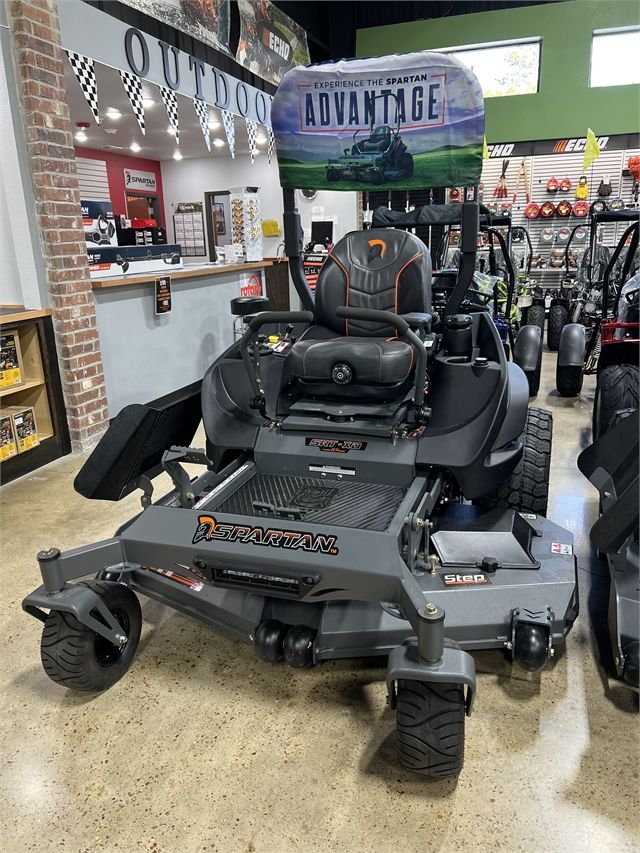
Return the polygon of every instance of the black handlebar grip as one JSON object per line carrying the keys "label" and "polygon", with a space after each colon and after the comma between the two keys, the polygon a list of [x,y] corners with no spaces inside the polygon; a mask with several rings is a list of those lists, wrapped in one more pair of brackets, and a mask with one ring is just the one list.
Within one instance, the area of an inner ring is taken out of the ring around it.
{"label": "black handlebar grip", "polygon": [[336,310],[336,315],[341,318],[383,323],[391,326],[397,330],[400,334],[406,334],[410,328],[409,324],[399,316],[388,311],[344,306],[338,306]]}
{"label": "black handlebar grip", "polygon": [[300,311],[296,312],[286,311],[263,311],[256,315],[248,325],[249,332],[254,332],[262,326],[269,323],[311,323],[314,318],[313,313],[308,311]]}

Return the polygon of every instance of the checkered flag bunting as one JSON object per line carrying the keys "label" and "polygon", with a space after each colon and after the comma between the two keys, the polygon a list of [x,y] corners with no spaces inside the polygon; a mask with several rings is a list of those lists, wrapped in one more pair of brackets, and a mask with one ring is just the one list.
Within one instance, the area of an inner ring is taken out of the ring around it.
{"label": "checkered flag bunting", "polygon": [[137,76],[121,70],[120,74],[125,91],[128,97],[142,133],[145,134],[145,122],[143,98],[142,85],[141,79]]}
{"label": "checkered flag bunting", "polygon": [[270,125],[267,129],[268,143],[267,154],[268,158],[268,162],[271,163],[272,158],[275,148],[275,139],[273,131]]}
{"label": "checkered flag bunting", "polygon": [[179,129],[178,114],[177,99],[175,91],[160,85],[158,87],[165,106],[170,126],[174,132],[177,146],[179,144]]}
{"label": "checkered flag bunting", "polygon": [[97,124],[100,124],[100,119],[98,107],[98,103],[97,86],[93,59],[72,51],[66,49],[66,53],[75,76]]}
{"label": "checkered flag bunting", "polygon": [[251,157],[251,163],[254,163],[255,156],[254,152],[256,148],[257,125],[255,121],[249,119],[245,119],[246,123],[250,157]]}
{"label": "checkered flag bunting", "polygon": [[193,97],[193,105],[199,121],[202,132],[208,151],[211,152],[211,147],[209,125],[208,104],[202,100],[196,97]]}
{"label": "checkered flag bunting", "polygon": [[223,121],[223,123],[227,139],[229,148],[232,158],[235,158],[235,130],[234,115],[229,110],[221,110]]}

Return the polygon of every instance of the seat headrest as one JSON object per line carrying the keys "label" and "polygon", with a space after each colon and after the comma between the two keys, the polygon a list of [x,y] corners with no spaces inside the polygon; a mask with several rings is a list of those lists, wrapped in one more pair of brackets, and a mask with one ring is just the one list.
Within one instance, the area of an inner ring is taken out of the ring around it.
{"label": "seat headrest", "polygon": [[428,248],[419,238],[408,232],[388,228],[350,232],[335,245],[320,273],[316,287],[316,321],[340,334],[361,335],[395,335],[393,329],[376,324],[336,318],[335,310],[340,305],[391,311],[398,314],[429,311],[431,306],[431,261]]}

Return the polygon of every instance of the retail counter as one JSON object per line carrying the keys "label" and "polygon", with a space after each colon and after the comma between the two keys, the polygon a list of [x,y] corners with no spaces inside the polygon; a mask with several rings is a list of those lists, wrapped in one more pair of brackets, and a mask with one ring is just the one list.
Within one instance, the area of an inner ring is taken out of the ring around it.
{"label": "retail counter", "polygon": [[271,260],[261,262],[223,265],[201,264],[188,266],[172,273],[169,267],[163,274],[172,277],[171,313],[156,315],[154,282],[161,274],[133,275],[97,280],[92,283],[95,300],[110,417],[115,416],[126,404],[149,401],[202,378],[208,367],[233,341],[233,319],[229,309],[230,300],[252,285],[250,278],[258,274],[264,286],[264,271],[273,265]]}

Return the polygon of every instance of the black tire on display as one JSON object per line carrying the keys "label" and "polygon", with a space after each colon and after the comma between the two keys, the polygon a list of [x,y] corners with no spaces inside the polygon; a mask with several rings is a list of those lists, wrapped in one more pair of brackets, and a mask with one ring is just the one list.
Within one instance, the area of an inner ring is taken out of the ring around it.
{"label": "black tire on display", "polygon": [[339,172],[335,168],[330,168],[327,170],[326,177],[328,182],[337,182],[340,178]]}
{"label": "black tire on display", "polygon": [[581,393],[583,382],[583,373],[582,366],[563,366],[557,365],[556,370],[556,387],[559,393],[563,397],[577,397]]}
{"label": "black tire on display", "polygon": [[97,692],[105,690],[114,685],[127,671],[137,650],[142,624],[140,605],[136,595],[128,588],[119,584],[101,581],[85,582],[103,601],[106,606],[120,624],[128,640],[123,645],[117,647],[81,623],[69,612],[51,610],[46,620],[41,640],[41,658],[44,670],[51,679],[62,686],[77,690]]}
{"label": "black tire on display", "polygon": [[553,424],[551,413],[538,408],[529,408],[525,428],[521,436],[524,447],[521,460],[507,479],[491,494],[478,499],[475,503],[490,508],[509,508],[543,515],[547,512]]}
{"label": "black tire on display", "polygon": [[406,152],[402,156],[402,164],[403,178],[408,178],[413,177],[414,173],[414,162],[413,157],[410,153]]}
{"label": "black tire on display", "polygon": [[541,330],[541,347],[544,340],[545,312],[545,305],[536,303],[528,307],[526,315],[526,325],[538,325]]}
{"label": "black tire on display", "polygon": [[435,779],[445,779],[457,776],[462,769],[464,757],[465,719],[464,689],[463,684],[426,682],[399,679],[397,687],[397,747],[399,762],[406,770]]}
{"label": "black tire on display", "polygon": [[568,316],[567,308],[564,304],[558,303],[550,307],[549,311],[547,337],[547,343],[549,350],[557,352],[559,347],[561,333],[564,326],[567,322]]}
{"label": "black tire on display", "polygon": [[626,364],[612,365],[603,369],[598,376],[593,413],[593,437],[594,441],[611,427],[617,414],[638,408],[639,384],[640,371],[638,365]]}

